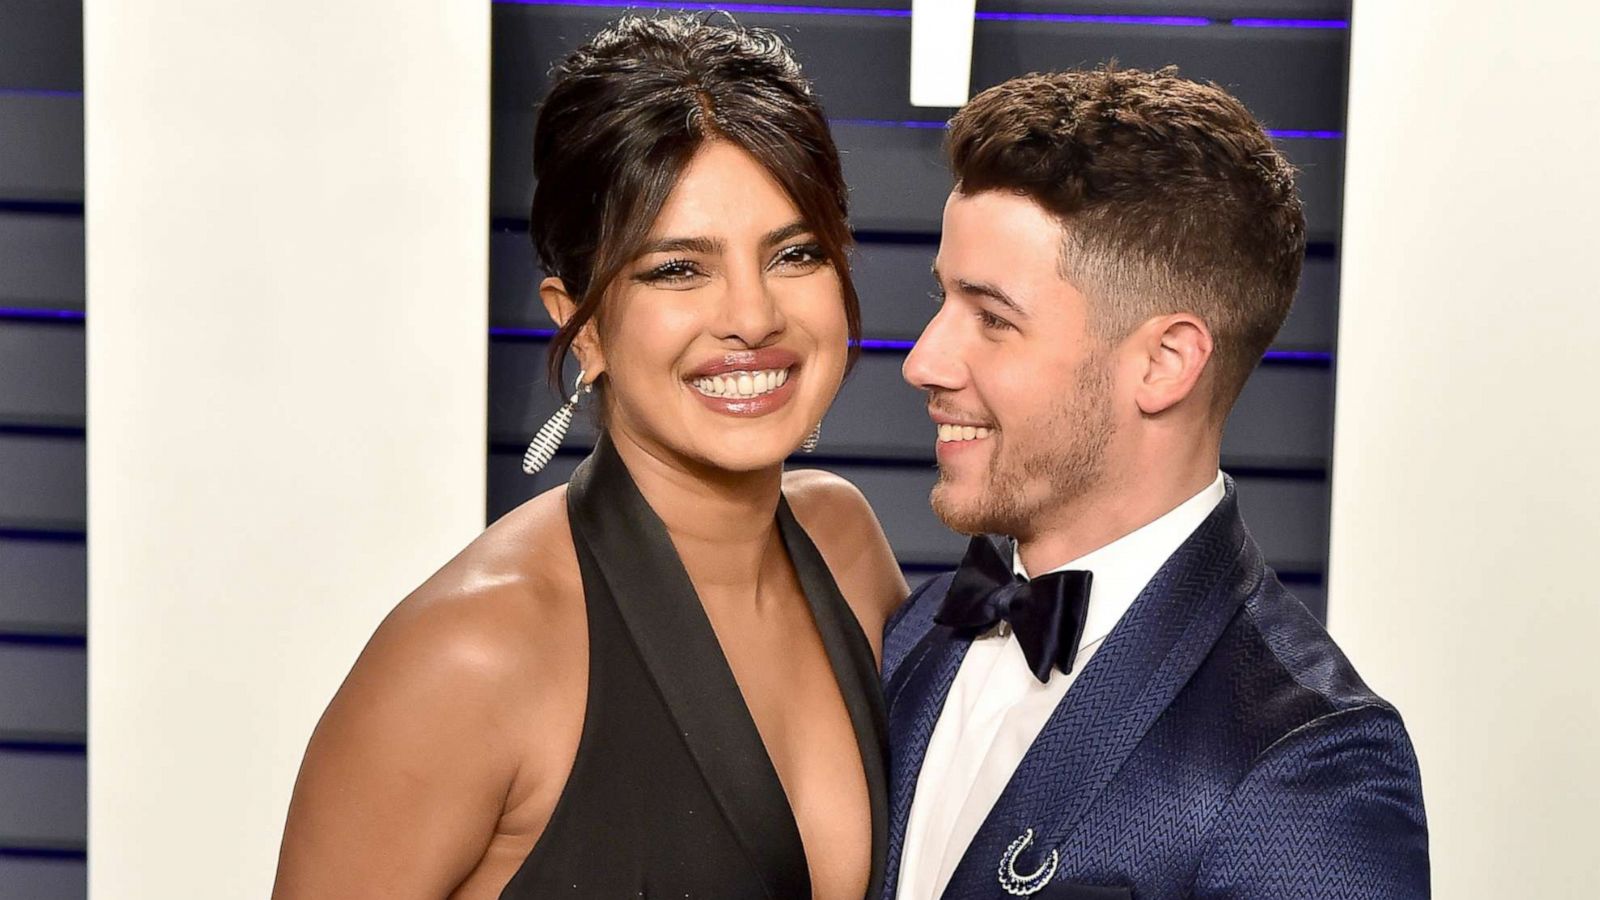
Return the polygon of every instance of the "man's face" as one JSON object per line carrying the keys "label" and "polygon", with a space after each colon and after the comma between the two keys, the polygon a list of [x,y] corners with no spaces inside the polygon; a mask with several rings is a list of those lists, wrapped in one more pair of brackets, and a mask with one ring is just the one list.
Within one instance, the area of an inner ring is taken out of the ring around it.
{"label": "man's face", "polygon": [[999,533],[1025,538],[1046,526],[1052,514],[1084,496],[1104,478],[1107,449],[1116,431],[1113,410],[1114,383],[1109,346],[1090,334],[1088,300],[1059,274],[1063,229],[1051,215],[1029,199],[996,190],[968,196],[957,191],[947,200],[935,273],[943,299],[939,311],[925,329],[902,367],[905,380],[928,393],[929,414],[938,427],[937,453],[940,477],[931,497],[934,510],[949,527],[964,533]]}

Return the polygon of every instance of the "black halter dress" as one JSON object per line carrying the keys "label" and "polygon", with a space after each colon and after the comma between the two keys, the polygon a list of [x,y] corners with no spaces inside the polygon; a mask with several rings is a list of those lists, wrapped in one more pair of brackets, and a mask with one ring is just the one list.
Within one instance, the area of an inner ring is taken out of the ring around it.
{"label": "black halter dress", "polygon": [[[614,448],[604,437],[568,484],[568,510],[585,592],[589,635],[589,679],[585,719],[573,768],[544,833],[502,893],[502,900],[564,897],[809,900],[811,893],[805,849],[781,783],[697,595],[662,523],[641,495]],[[872,822],[870,898],[881,894],[887,835],[885,712],[871,647],[811,540],[783,500],[776,517],[853,724],[868,787]]]}

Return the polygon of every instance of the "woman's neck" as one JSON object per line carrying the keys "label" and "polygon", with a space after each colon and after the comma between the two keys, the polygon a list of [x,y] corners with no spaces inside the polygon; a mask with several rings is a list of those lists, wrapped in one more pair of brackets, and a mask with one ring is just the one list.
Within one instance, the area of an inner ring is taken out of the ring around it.
{"label": "woman's neck", "polygon": [[610,439],[644,498],[665,526],[685,568],[705,601],[710,593],[756,598],[765,574],[778,559],[779,540],[775,517],[782,486],[782,464],[751,472],[730,472],[709,467],[696,467],[623,434],[613,433]]}

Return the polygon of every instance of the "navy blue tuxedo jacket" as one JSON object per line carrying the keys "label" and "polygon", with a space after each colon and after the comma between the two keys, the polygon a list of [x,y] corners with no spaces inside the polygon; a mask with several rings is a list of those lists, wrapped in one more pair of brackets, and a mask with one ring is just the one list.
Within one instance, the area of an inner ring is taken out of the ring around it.
{"label": "navy blue tuxedo jacket", "polygon": [[[1009,897],[1033,887],[1035,900],[1167,900],[1171,898],[1250,900],[1384,900],[1429,896],[1426,828],[1418,766],[1397,710],[1368,689],[1319,623],[1279,583],[1240,519],[1232,480],[1221,504],[1164,565],[1087,664],[1023,759],[956,869],[943,896],[955,900]],[[909,810],[928,741],[971,638],[932,622],[952,576],[936,577],[915,591],[885,629],[884,664],[890,735],[890,828],[886,897],[894,898]],[[1053,850],[1058,864],[1053,876],[1003,890],[999,875],[1010,847],[1031,828],[1035,839],[1010,861],[1018,875],[1044,871]]]}

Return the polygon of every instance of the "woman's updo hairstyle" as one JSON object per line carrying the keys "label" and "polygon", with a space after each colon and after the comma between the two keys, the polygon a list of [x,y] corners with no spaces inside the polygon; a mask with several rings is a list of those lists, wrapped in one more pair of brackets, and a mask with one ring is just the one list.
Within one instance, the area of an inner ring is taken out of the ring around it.
{"label": "woman's updo hairstyle", "polygon": [[860,334],[859,304],[846,259],[852,240],[847,222],[847,190],[827,121],[784,42],[770,31],[688,17],[642,18],[628,15],[601,31],[554,70],[554,84],[540,111],[534,137],[535,190],[531,210],[531,235],[545,274],[561,278],[577,309],[552,340],[549,352],[550,383],[560,385],[563,362],[577,333],[597,312],[606,289],[639,252],[677,179],[702,143],[722,139],[747,151],[783,187],[834,267],[842,284],[853,363]]}

